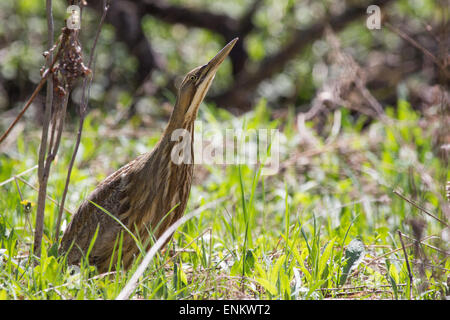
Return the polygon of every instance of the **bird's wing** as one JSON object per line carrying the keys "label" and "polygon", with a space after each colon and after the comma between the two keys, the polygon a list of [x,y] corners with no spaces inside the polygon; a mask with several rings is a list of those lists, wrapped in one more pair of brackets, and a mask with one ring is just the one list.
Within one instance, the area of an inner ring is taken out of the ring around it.
{"label": "bird's wing", "polygon": [[82,254],[86,252],[95,233],[98,226],[99,229],[95,245],[92,249],[90,257],[94,259],[96,255],[106,254],[107,248],[111,248],[111,242],[114,244],[115,239],[121,228],[121,226],[105,212],[94,205],[94,203],[108,211],[111,214],[118,217],[120,212],[126,211],[127,201],[127,193],[123,190],[128,176],[127,174],[133,166],[142,156],[127,164],[103,180],[80,206],[65,231],[61,243],[60,252],[67,252],[73,242],[73,247],[68,254],[68,263],[73,264],[80,261]]}

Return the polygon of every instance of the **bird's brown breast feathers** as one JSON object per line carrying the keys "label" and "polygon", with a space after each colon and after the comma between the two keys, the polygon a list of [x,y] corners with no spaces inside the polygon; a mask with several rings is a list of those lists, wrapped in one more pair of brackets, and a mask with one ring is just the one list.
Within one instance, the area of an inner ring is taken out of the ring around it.
{"label": "bird's brown breast feathers", "polygon": [[[61,242],[60,253],[66,252],[73,243],[74,244],[68,255],[68,264],[79,263],[82,256],[87,250],[98,226],[98,232],[96,240],[89,257],[90,263],[96,264],[100,271],[107,271],[116,240],[123,230],[123,245],[122,249],[124,266],[128,267],[139,250],[134,240],[122,226],[91,202],[95,203],[100,206],[119,219],[145,245],[149,244],[149,237],[152,232],[157,239],[165,229],[180,218],[185,209],[190,190],[194,165],[190,164],[175,165],[170,159],[171,144],[167,143],[155,148],[152,153],[144,154],[121,168],[103,180],[81,205],[73,217],[65,232]],[[165,215],[172,210],[171,214]]]}

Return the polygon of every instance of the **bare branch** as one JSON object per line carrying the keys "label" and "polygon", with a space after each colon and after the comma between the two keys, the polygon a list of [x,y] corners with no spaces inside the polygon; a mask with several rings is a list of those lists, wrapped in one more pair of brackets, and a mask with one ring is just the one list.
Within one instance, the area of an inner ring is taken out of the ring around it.
{"label": "bare branch", "polygon": [[[255,26],[252,22],[252,18],[262,3],[262,0],[254,0],[240,19],[236,19],[224,14],[216,13],[202,9],[191,8],[186,6],[169,4],[160,0],[155,1],[151,0],[146,0],[142,1],[133,1],[140,6],[140,12],[151,15],[159,19],[168,23],[180,23],[186,26],[207,29],[223,36],[225,42],[230,41],[236,37],[244,38],[247,34],[253,30]],[[233,75],[236,76],[244,69],[248,56],[243,41],[239,41],[230,54],[230,58],[232,62],[233,71]]]}
{"label": "bare branch", "polygon": [[0,183],[0,186],[2,186],[12,181],[14,181],[15,178],[21,177],[21,176],[26,174],[36,169],[37,169],[38,166],[36,165],[20,173],[19,174],[12,177]]}
{"label": "bare branch", "polygon": [[387,22],[385,24],[390,30],[398,35],[416,48],[418,49],[431,59],[442,71],[447,78],[450,77],[448,73],[448,71],[446,67],[439,59],[423,46],[407,34],[398,28]]}
{"label": "bare branch", "polygon": [[[34,241],[33,250],[38,257],[40,256],[43,231],[43,225],[44,217],[47,182],[48,179],[45,174],[46,168],[45,156],[47,152],[47,146],[48,132],[53,105],[53,80],[51,77],[47,82],[47,92],[46,99],[44,120],[43,124],[41,141],[39,150],[38,171],[39,190],[38,193],[38,205],[36,215]],[[51,71],[52,66],[58,58],[58,54],[57,55],[50,65],[49,61],[52,61],[53,55],[51,48],[53,47],[54,27],[53,23],[52,0],[46,0],[46,10],[48,33],[48,42],[49,54],[47,58],[47,70]],[[52,136],[51,140],[53,140],[53,135],[54,125],[52,128]],[[60,46],[58,52],[59,53],[61,50],[62,46]],[[42,84],[44,77],[42,77],[41,82]],[[47,75],[51,73],[48,71]],[[51,148],[51,143],[49,148]]]}
{"label": "bare branch", "polygon": [[438,221],[447,227],[449,227],[449,224],[436,216],[412,200],[406,197],[401,193],[397,190],[393,190],[394,195],[395,194],[404,200],[408,202],[412,205],[417,208],[421,211],[434,219]]}
{"label": "bare branch", "polygon": [[145,0],[137,2],[142,2],[142,6],[145,13],[149,14],[169,23],[181,23],[187,26],[203,28],[213,31],[222,35],[227,39],[231,37],[236,37],[235,33],[238,29],[239,21],[224,14],[219,14],[200,9],[186,7],[178,5],[171,5],[163,1],[155,1]]}
{"label": "bare branch", "polygon": [[[364,17],[368,4],[366,3],[348,8],[344,13],[336,16],[327,17],[306,29],[295,31],[290,41],[277,52],[271,56],[264,59],[256,70],[252,72],[242,72],[233,84],[227,90],[212,99],[218,104],[240,109],[249,109],[251,98],[249,94],[254,92],[261,82],[271,77],[282,70],[288,62],[297,56],[301,51],[315,40],[321,37],[326,26],[329,25],[333,30],[337,31],[341,30],[351,22],[359,18]],[[378,1],[379,6],[387,5],[391,0]]]}
{"label": "bare branch", "polygon": [[[46,96],[45,111],[42,134],[40,147],[39,151],[38,170],[38,176],[40,180],[43,172],[44,164],[44,158],[46,153],[47,143],[48,129],[50,120],[51,110],[53,103],[53,80],[48,78],[47,83],[47,89]],[[52,0],[46,0],[47,19],[48,43],[49,53],[47,57],[47,68],[51,67],[49,62],[53,60],[53,53],[51,49],[53,47],[54,31],[53,19],[52,4]]]}
{"label": "bare branch", "polygon": [[[63,99],[61,105],[61,110],[58,110],[52,129],[52,137],[48,147],[49,152],[45,161],[43,172],[39,180],[39,184],[38,201],[36,215],[35,228],[34,243],[33,250],[36,256],[40,258],[41,249],[41,245],[43,234],[44,215],[47,192],[47,186],[51,164],[55,157],[58,150],[63,129],[65,116],[70,93],[67,84],[66,87],[66,95],[55,100]],[[53,134],[56,130],[56,138],[53,143]]]}
{"label": "bare branch", "polygon": [[405,258],[406,263],[409,277],[409,290],[410,300],[412,300],[412,294],[413,276],[411,270],[409,261],[405,246],[402,238],[402,234],[400,230],[397,230],[398,233],[402,247]]}
{"label": "bare branch", "polygon": [[[59,240],[59,237],[62,215],[70,181],[71,174],[75,160],[81,140],[82,131],[87,110],[89,95],[90,86],[93,78],[93,74],[89,79],[89,83],[86,77],[83,82],[82,94],[82,98],[80,106],[80,117],[77,138],[72,155],[68,170],[64,189],[59,209],[55,233],[55,240],[56,244]],[[91,69],[92,63],[94,59],[94,55],[95,51],[102,27],[106,18],[109,7],[109,1],[103,0],[103,12],[94,40],[90,54],[88,65],[88,68]],[[86,89],[88,90],[88,94],[86,96]]]}
{"label": "bare branch", "polygon": [[[109,5],[108,14],[105,21],[114,26],[117,39],[126,44],[131,54],[137,58],[140,66],[137,70],[137,82],[141,84],[151,73],[153,69],[164,69],[165,61],[155,51],[143,31],[141,25],[141,21],[145,13],[141,6],[140,1],[120,0],[115,0]],[[102,15],[104,6],[102,5],[103,1],[89,1],[88,5],[97,11]]]}
{"label": "bare branch", "polygon": [[[36,191],[40,190],[35,186],[30,183],[26,180],[21,177],[17,176],[15,176],[11,179],[15,179],[16,178],[25,184],[29,187]],[[54,199],[47,194],[46,197],[49,201],[53,202],[55,205],[59,206],[59,203]],[[75,214],[70,210],[66,208],[64,208],[65,211],[71,215]]]}
{"label": "bare branch", "polygon": [[9,134],[15,125],[16,125],[23,115],[27,110],[42,88],[50,74],[51,74],[53,73],[52,69],[58,58],[61,50],[59,49],[55,57],[49,67],[44,72],[41,77],[41,79],[39,83],[26,103],[23,109],[22,110],[10,126],[0,138],[0,143],[2,143],[6,138]]}

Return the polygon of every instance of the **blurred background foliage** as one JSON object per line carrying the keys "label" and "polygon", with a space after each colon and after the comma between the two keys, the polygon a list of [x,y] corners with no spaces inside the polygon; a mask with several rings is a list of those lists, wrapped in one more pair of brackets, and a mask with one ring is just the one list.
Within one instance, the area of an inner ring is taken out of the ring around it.
{"label": "blurred background foliage", "polygon": [[[244,166],[196,165],[195,180],[188,208],[225,198],[221,204],[187,223],[173,238],[179,248],[193,242],[196,253],[182,252],[183,267],[168,276],[152,269],[161,278],[142,288],[143,296],[168,298],[191,297],[234,298],[238,297],[281,298],[314,298],[339,295],[325,290],[336,287],[340,280],[344,247],[353,239],[361,239],[369,251],[359,272],[348,277],[353,285],[407,283],[406,266],[394,232],[399,229],[411,236],[411,242],[425,236],[438,251],[422,247],[424,254],[414,250],[418,270],[415,291],[418,298],[435,299],[448,295],[450,262],[448,258],[449,230],[432,218],[423,216],[422,211],[392,193],[395,188],[447,222],[450,214],[444,192],[446,180],[450,180],[448,153],[450,143],[448,102],[449,56],[448,1],[416,0],[372,1],[214,0],[113,0],[98,42],[87,118],[66,204],[73,211],[98,182],[124,164],[155,145],[170,115],[180,77],[194,67],[206,62],[228,41],[237,36],[241,39],[220,69],[199,115],[205,130],[276,128],[280,130],[280,172],[274,176],[257,178],[257,170]],[[47,26],[44,0],[1,0],[0,8],[0,133],[14,120],[40,79],[40,70],[46,61],[41,53],[47,50]],[[44,89],[11,134],[0,146],[0,182],[36,165],[45,96]],[[20,256],[32,242],[21,200],[35,198],[36,192],[22,181],[22,196],[12,182],[1,186],[0,208],[2,249],[8,247],[9,256]],[[76,134],[81,88],[80,82],[71,94],[61,150],[52,171],[47,195],[56,199],[61,196]],[[85,1],[80,36],[85,60],[89,55],[101,13],[101,1]],[[48,298],[55,294],[40,287],[22,291],[22,278],[0,293],[10,298],[20,296]],[[102,292],[85,287],[65,291],[68,297],[114,298],[118,292],[121,284]],[[47,201],[44,243],[51,248],[58,205]],[[383,21],[380,31],[366,28],[367,5],[380,4]],[[56,39],[65,23],[67,0],[53,2]],[[222,276],[238,276],[243,264],[247,276],[260,283],[241,292],[240,281]],[[321,272],[313,272],[312,262],[324,252],[330,253],[323,259]],[[211,228],[209,254],[204,247],[205,228]],[[244,230],[249,227],[248,252],[243,254]],[[34,171],[23,178],[31,185],[38,185]],[[211,291],[208,278],[211,271],[218,286]],[[190,288],[181,290],[170,285],[173,279]],[[391,297],[388,292],[364,294],[376,297]],[[220,267],[212,271],[206,261],[207,257]],[[67,284],[67,279],[51,279],[51,283]],[[0,273],[0,279],[12,280],[10,273]],[[250,219],[243,218],[246,203]],[[36,280],[30,270],[29,283]],[[240,193],[241,176],[245,192]],[[401,297],[408,298],[405,288]],[[64,224],[71,218],[66,213]]]}
{"label": "blurred background foliage", "polygon": [[[439,70],[419,50],[384,26],[381,30],[370,30],[365,27],[365,4],[360,1],[296,1],[258,0],[250,1],[234,0],[217,2],[205,0],[187,1],[140,1],[116,0],[112,2],[108,20],[102,31],[97,53],[94,82],[91,91],[91,109],[98,109],[126,120],[137,112],[141,115],[158,116],[168,114],[163,102],[173,101],[175,89],[180,76],[195,66],[204,63],[232,37],[242,37],[234,55],[220,70],[209,95],[209,101],[237,113],[248,110],[261,98],[265,98],[272,109],[292,108],[302,111],[308,110],[311,101],[327,79],[334,76],[335,71],[329,60],[330,46],[321,32],[315,32],[313,27],[329,25],[333,30],[341,31],[338,35],[341,48],[353,57],[366,73],[368,87],[381,102],[394,105],[398,98],[427,102],[423,95],[439,78]],[[20,108],[40,79],[39,71],[44,63],[43,53],[46,49],[46,36],[45,1],[17,0],[3,0],[0,5],[0,112],[10,111],[6,116],[16,113],[10,109]],[[444,41],[441,34],[446,23],[444,6],[449,3],[430,0],[420,1],[380,1],[387,8],[382,10],[383,18],[404,30],[434,55],[439,56]],[[87,1],[88,6],[83,12],[81,35],[83,49],[87,58],[93,39],[102,1]],[[67,2],[54,0],[55,38],[63,26]],[[274,63],[280,66],[267,76],[257,77],[248,85],[247,77],[270,68]],[[35,101],[33,111],[28,113],[28,117],[38,119],[43,107],[42,99]],[[80,90],[75,90],[69,110],[75,110],[80,98]],[[273,60],[266,60],[283,52],[292,43],[298,43],[298,49],[286,50],[285,55]],[[343,16],[344,25],[332,24],[331,17]],[[315,35],[305,39],[296,39],[302,30]],[[238,93],[233,83],[239,83],[246,94]],[[353,8],[361,8],[357,16],[349,16]]]}

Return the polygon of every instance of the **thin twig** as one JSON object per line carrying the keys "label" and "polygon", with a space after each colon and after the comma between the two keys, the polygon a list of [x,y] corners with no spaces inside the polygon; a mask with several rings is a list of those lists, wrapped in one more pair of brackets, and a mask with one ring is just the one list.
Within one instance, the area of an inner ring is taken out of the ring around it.
{"label": "thin twig", "polygon": [[437,217],[433,214],[428,211],[424,208],[412,200],[407,198],[398,191],[397,190],[393,190],[393,193],[411,204],[429,216],[433,218],[443,224],[447,227],[449,227],[449,224]]}
{"label": "thin twig", "polygon": [[[368,285],[350,286],[341,287],[327,288],[319,288],[314,291],[342,291],[361,290],[366,289],[370,290],[382,288],[391,288],[391,284],[387,284],[385,285],[378,285],[372,286]],[[399,287],[405,286],[408,284],[404,284],[401,283],[396,285]]]}
{"label": "thin twig", "polygon": [[[287,41],[286,44],[273,54],[266,57],[257,67],[250,70],[243,70],[232,84],[220,94],[210,99],[223,106],[239,105],[242,110],[249,106],[249,97],[248,92],[256,91],[256,88],[265,80],[270,78],[284,69],[288,63],[304,50],[311,43],[322,37],[326,24],[330,25],[334,30],[339,31],[355,20],[362,18],[362,13],[372,2],[361,1],[353,6],[348,6],[344,12],[338,15],[325,16],[324,20],[318,21],[310,26],[306,29],[299,29],[292,34],[292,38]],[[392,0],[383,0],[377,2],[378,7],[383,7],[389,4]]]}
{"label": "thin twig", "polygon": [[46,81],[50,72],[46,72],[45,75],[42,76],[41,80],[29,99],[22,110],[13,122],[0,138],[0,143],[2,143],[6,138],[14,127],[18,122],[29,107],[35,98],[42,88]]}
{"label": "thin twig", "polygon": [[[48,128],[51,114],[51,110],[53,103],[53,79],[47,79],[47,87],[45,109],[41,142],[39,153],[39,161],[38,176],[40,180],[42,176],[44,160],[46,152],[47,144]],[[53,45],[54,31],[53,19],[52,6],[52,0],[46,0],[47,15],[48,43],[49,53],[47,57],[47,63],[53,60],[53,53],[51,49]],[[46,68],[50,67],[48,64]]]}
{"label": "thin twig", "polygon": [[64,97],[61,110],[58,111],[58,116],[56,117],[55,124],[55,128],[56,126],[56,121],[58,121],[58,126],[56,132],[56,139],[54,144],[49,146],[51,146],[52,147],[48,156],[49,158],[50,156],[53,161],[58,151],[61,139],[63,129],[64,125],[66,112],[70,93],[68,84],[67,86],[66,84],[65,91],[66,89],[66,94]]}
{"label": "thin twig", "polygon": [[18,184],[17,179],[18,178],[14,177],[15,184],[20,197],[21,202],[22,201],[24,200],[23,197],[22,193]]}
{"label": "thin twig", "polygon": [[422,239],[420,240],[415,239],[405,234],[402,234],[402,236],[410,240],[415,242],[416,243],[423,245],[429,248],[437,251],[446,255],[450,255],[450,253],[444,250],[440,249],[436,247],[423,242]]}
{"label": "thin twig", "polygon": [[410,300],[412,300],[412,294],[413,276],[411,270],[407,252],[402,238],[402,234],[400,230],[396,231],[398,232],[399,237],[402,247],[405,258],[406,263],[408,272],[409,280],[409,288]]}
{"label": "thin twig", "polygon": [[53,74],[53,70],[52,72],[53,67],[57,60],[59,56],[61,51],[61,47],[60,47],[57,52],[49,68],[46,69],[42,75],[39,83],[29,99],[22,110],[13,122],[5,132],[0,138],[0,144],[4,141],[14,127],[18,122],[29,107],[35,98],[42,88],[50,74]]}
{"label": "thin twig", "polygon": [[12,181],[14,181],[15,178],[21,177],[21,176],[26,174],[38,168],[38,165],[36,165],[32,167],[12,177],[0,183],[0,186],[2,186]]}
{"label": "thin twig", "polygon": [[[47,185],[49,168],[47,169],[47,161],[44,159],[47,152],[47,143],[49,126],[53,107],[53,79],[47,80],[47,92],[45,109],[45,113],[42,131],[41,142],[39,150],[38,171],[38,176],[39,186],[36,216],[35,224],[34,243],[33,250],[36,256],[40,258],[41,245],[43,233],[43,226]],[[54,31],[52,5],[52,0],[46,0],[46,9],[48,32],[48,43],[49,55],[46,62],[51,61],[52,53]],[[52,70],[53,65],[58,58],[63,46],[63,42],[61,42],[57,53],[51,64],[47,69],[47,77]],[[49,148],[48,149],[50,150],[54,134],[55,127],[53,124]],[[44,76],[42,76],[41,83],[43,84]],[[23,110],[23,114],[28,107]]]}
{"label": "thin twig", "polygon": [[[401,250],[402,250],[402,248],[399,248],[392,250],[386,253],[381,255],[374,258],[366,264],[369,265],[375,262],[376,261],[388,256]],[[423,241],[427,240],[436,236],[432,235],[427,237],[426,237],[421,240]],[[407,247],[405,248],[413,246],[412,242],[411,244],[408,244],[404,247]]]}
{"label": "thin twig", "polygon": [[[45,164],[42,175],[39,182],[38,201],[36,215],[35,228],[34,245],[33,249],[36,256],[40,257],[42,237],[43,237],[43,229],[45,205],[45,201],[47,194],[47,186],[51,164],[55,158],[59,147],[64,124],[65,117],[68,101],[70,94],[69,85],[65,85],[65,96],[61,98],[63,99],[61,109],[57,112],[52,129],[52,137],[48,148],[49,152],[45,160]],[[53,135],[57,125],[56,138],[53,144]]]}
{"label": "thin twig", "polygon": [[443,71],[447,78],[449,76],[447,71],[445,67],[438,58],[437,58],[428,50],[408,35],[406,33],[387,22],[385,22],[385,25],[393,32],[397,34],[402,38],[421,51],[426,55]]}
{"label": "thin twig", "polygon": [[[29,234],[32,234],[33,232],[32,225],[29,218],[29,210],[25,209],[24,209],[26,224],[26,225],[29,229]],[[20,197],[21,203],[22,205],[24,200],[23,198],[23,195],[21,191],[20,187],[17,180],[21,178],[14,177],[15,184]],[[31,206],[30,207],[31,209]]]}
{"label": "thin twig", "polygon": [[[25,184],[36,191],[38,191],[38,188],[30,183],[24,179],[18,176],[15,177]],[[58,202],[47,194],[46,193],[46,198],[55,204],[59,207],[60,206]],[[66,208],[63,209],[71,215],[75,214],[70,210]]]}
{"label": "thin twig", "polygon": [[[83,81],[82,95],[82,99],[80,107],[80,117],[77,138],[69,165],[64,189],[63,194],[61,200],[61,205],[59,209],[58,214],[55,233],[55,242],[57,243],[59,240],[59,236],[62,217],[62,212],[64,207],[70,181],[71,174],[75,160],[81,140],[84,122],[87,111],[88,100],[90,95],[89,92],[86,96],[86,88],[88,81],[87,77]],[[109,1],[103,0],[103,13],[99,24],[91,51],[88,64],[88,69],[91,69],[91,66],[94,59],[94,54],[102,27],[108,11],[109,7]],[[90,88],[94,75],[92,75],[89,80],[88,91],[90,91]]]}

